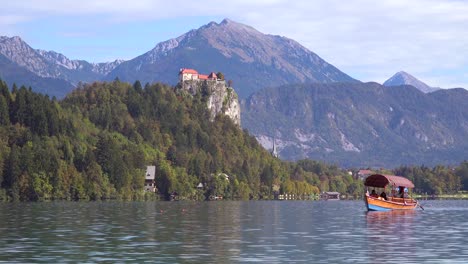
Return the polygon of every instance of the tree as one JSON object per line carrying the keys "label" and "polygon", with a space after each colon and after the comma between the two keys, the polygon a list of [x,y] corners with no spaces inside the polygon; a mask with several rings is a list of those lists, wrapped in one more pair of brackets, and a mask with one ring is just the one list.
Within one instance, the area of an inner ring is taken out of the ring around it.
{"label": "tree", "polygon": [[134,90],[138,93],[141,93],[143,90],[143,88],[140,81],[138,80],[136,81],[135,82],[133,86]]}
{"label": "tree", "polygon": [[0,95],[0,126],[9,125],[10,122],[9,117],[9,110],[8,103],[6,99],[3,95]]}
{"label": "tree", "polygon": [[86,178],[85,184],[87,196],[92,200],[98,200],[108,198],[110,198],[112,192],[112,188],[106,175],[103,174],[101,167],[97,162],[93,161],[88,165],[85,172]]}
{"label": "tree", "polygon": [[4,96],[6,98],[8,105],[11,101],[11,94],[6,83],[2,80],[0,78],[0,95]]}
{"label": "tree", "polygon": [[463,190],[468,190],[468,161],[463,161],[458,168],[455,173],[461,180]]}
{"label": "tree", "polygon": [[19,179],[20,175],[22,171],[20,166],[21,162],[20,155],[20,149],[14,144],[11,149],[10,154],[6,162],[5,167],[6,165],[3,186],[5,188],[9,191],[9,196],[16,200],[20,200]]}
{"label": "tree", "polygon": [[48,200],[52,198],[52,192],[53,188],[49,181],[49,176],[44,172],[34,172],[32,175],[32,186],[34,193],[34,200]]}
{"label": "tree", "polygon": [[218,72],[216,75],[218,79],[223,80],[225,80],[224,74],[222,72]]}
{"label": "tree", "polygon": [[168,197],[173,191],[177,191],[175,189],[174,172],[170,166],[166,161],[161,161],[156,168],[156,184],[158,189],[160,193],[166,197]]}

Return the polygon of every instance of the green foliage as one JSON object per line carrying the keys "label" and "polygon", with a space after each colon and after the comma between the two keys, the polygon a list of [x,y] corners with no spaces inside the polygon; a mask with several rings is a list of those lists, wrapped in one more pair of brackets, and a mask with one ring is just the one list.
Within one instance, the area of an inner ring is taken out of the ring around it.
{"label": "green foliage", "polygon": [[0,95],[0,125],[5,126],[5,125],[9,125],[10,121],[9,118],[8,103],[6,98],[2,95]]}
{"label": "green foliage", "polygon": [[464,161],[456,170],[455,173],[461,180],[462,185],[464,190],[468,190],[468,161]]}
{"label": "green foliage", "polygon": [[52,194],[53,188],[49,181],[49,176],[47,175],[43,172],[38,172],[40,173],[33,173],[32,176],[32,186],[36,200],[47,200],[52,198]]}
{"label": "green foliage", "polygon": [[394,170],[394,174],[406,177],[413,181],[415,185],[415,192],[421,193],[425,193],[433,195],[448,194],[454,194],[462,189],[462,180],[466,179],[463,174],[466,164],[464,161],[458,169],[454,169],[446,166],[437,166],[433,168],[422,166],[402,166]]}
{"label": "green foliage", "polygon": [[[203,96],[186,96],[163,84],[146,84],[144,89],[138,81],[131,85],[117,80],[112,82],[82,85],[59,103],[23,87],[13,87],[11,94],[4,83],[0,81],[0,200],[70,200],[139,199],[154,200],[160,196],[142,192],[146,165],[154,165],[156,169],[156,183],[159,195],[167,198],[176,192],[179,199],[204,200],[211,196],[221,196],[227,199],[271,199],[274,191],[293,194],[300,198],[330,190],[355,195],[362,193],[362,182],[353,178],[336,166],[309,160],[302,160],[295,163],[281,161],[273,157],[259,145],[255,138],[240,129],[226,116],[217,116],[214,121],[209,121],[209,114]],[[468,185],[468,166],[466,161],[455,170],[440,166],[433,168],[403,167],[394,172],[412,179],[421,192],[440,193],[453,193]],[[204,189],[195,189],[199,183],[203,183]]]}
{"label": "green foliage", "polygon": [[223,73],[222,72],[218,72],[216,75],[218,79],[223,80],[225,80],[225,77]]}

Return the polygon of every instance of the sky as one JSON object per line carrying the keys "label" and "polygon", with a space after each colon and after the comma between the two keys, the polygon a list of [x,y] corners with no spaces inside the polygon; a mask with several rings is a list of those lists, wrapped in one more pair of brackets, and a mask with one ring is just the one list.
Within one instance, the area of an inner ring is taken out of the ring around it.
{"label": "sky", "polygon": [[0,11],[0,36],[19,36],[33,48],[56,51],[72,59],[82,59],[92,62],[103,62],[118,59],[132,59],[152,49],[157,43],[180,36],[191,29],[195,29],[212,21],[219,22],[226,18],[251,26],[266,34],[279,35],[293,39],[352,77],[365,82],[374,81],[381,83],[402,69],[433,87],[451,88],[458,87],[468,88],[468,0],[314,0],[239,0],[235,1],[203,0],[198,1],[164,0],[75,0],[22,0],[3,2]]}

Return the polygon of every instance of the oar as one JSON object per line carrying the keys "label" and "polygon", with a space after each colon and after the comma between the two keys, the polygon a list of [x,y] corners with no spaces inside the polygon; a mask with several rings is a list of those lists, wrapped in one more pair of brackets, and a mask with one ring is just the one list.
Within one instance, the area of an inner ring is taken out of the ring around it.
{"label": "oar", "polygon": [[[419,207],[424,211],[425,210],[421,204],[420,205],[419,201],[417,201],[417,206]],[[411,198],[411,199],[415,200],[416,199],[412,199],[414,198],[410,196]]]}
{"label": "oar", "polygon": [[425,210],[423,206],[418,202],[417,201],[417,205],[423,210]]}
{"label": "oar", "polygon": [[[425,210],[421,204],[420,205],[419,201],[417,201],[417,206],[419,207],[424,211]],[[410,194],[409,197],[413,200],[415,200]]]}

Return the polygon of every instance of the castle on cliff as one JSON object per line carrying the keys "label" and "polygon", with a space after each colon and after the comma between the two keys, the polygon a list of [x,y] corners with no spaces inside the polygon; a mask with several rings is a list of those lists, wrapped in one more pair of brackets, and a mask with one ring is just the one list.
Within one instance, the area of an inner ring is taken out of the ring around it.
{"label": "castle on cliff", "polygon": [[195,70],[193,69],[181,68],[179,74],[179,81],[182,82],[189,80],[203,80],[222,81],[217,77],[216,73],[212,72],[208,75],[200,74]]}
{"label": "castle on cliff", "polygon": [[240,126],[240,106],[238,97],[231,85],[231,81],[229,81],[227,85],[224,79],[220,78],[216,73],[212,72],[207,75],[198,73],[195,69],[182,68],[179,72],[179,87],[193,95],[200,93],[207,95],[207,106],[211,113],[210,119],[213,120],[217,115],[221,113],[230,117],[234,123]]}

